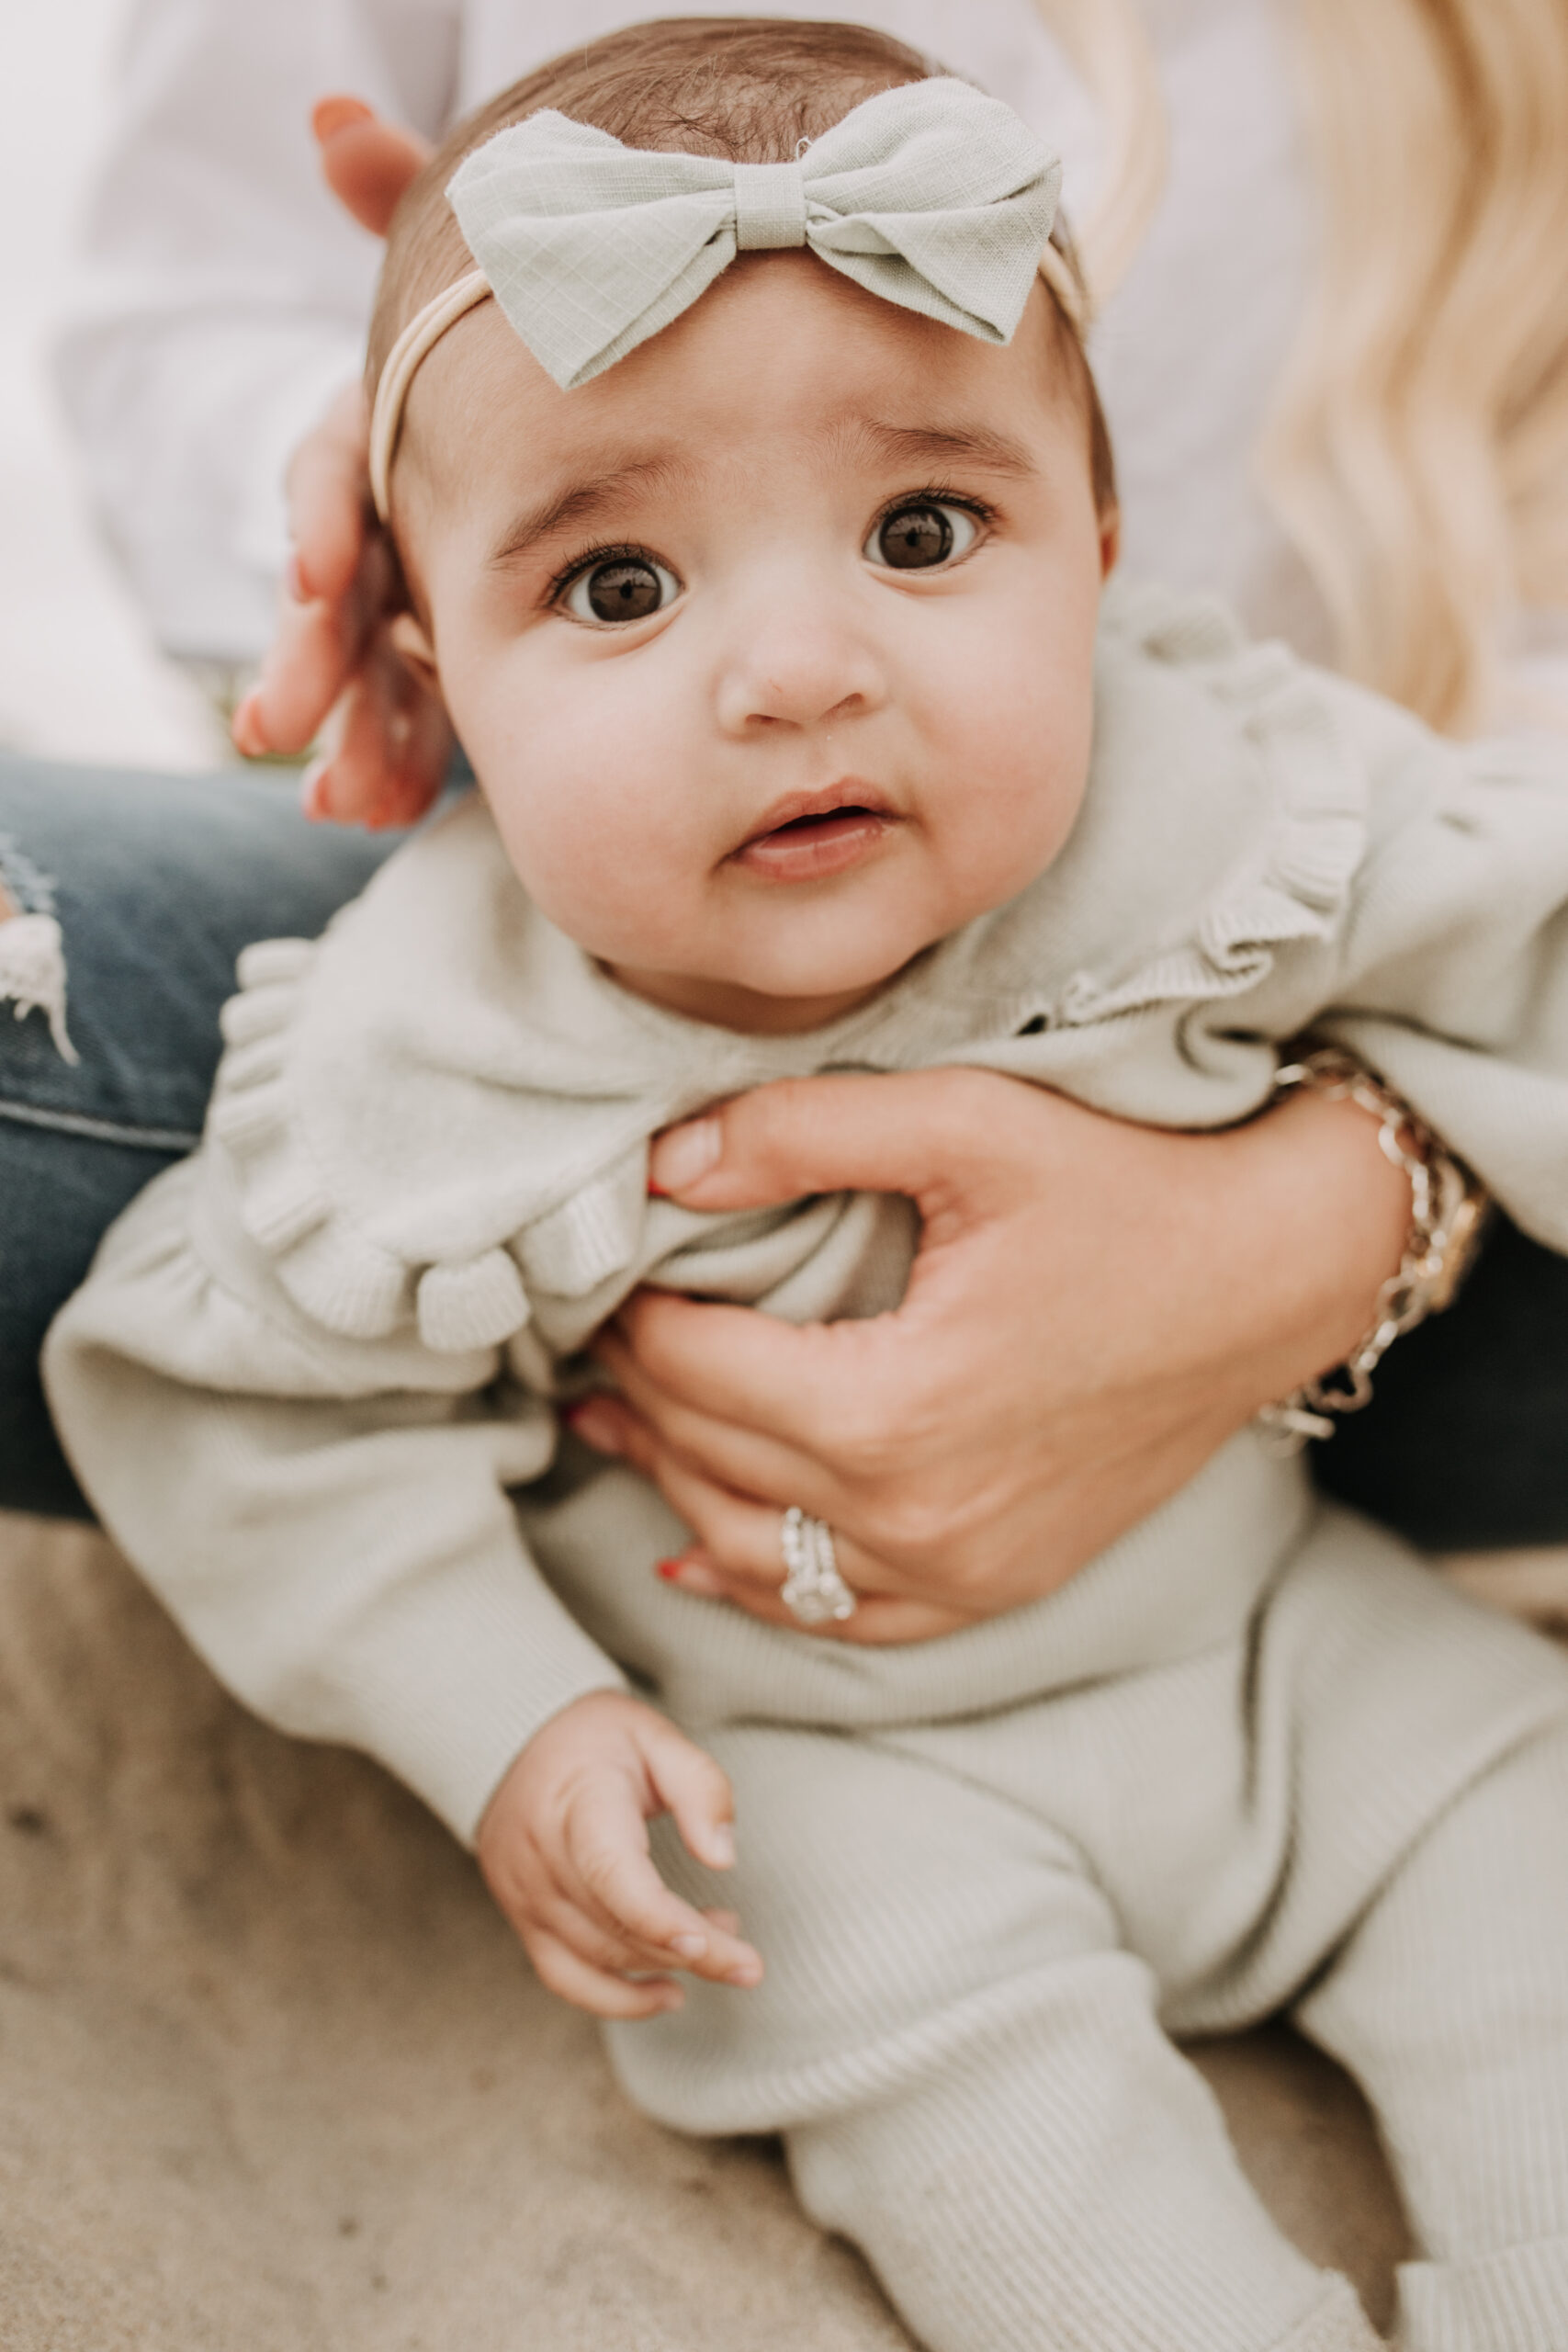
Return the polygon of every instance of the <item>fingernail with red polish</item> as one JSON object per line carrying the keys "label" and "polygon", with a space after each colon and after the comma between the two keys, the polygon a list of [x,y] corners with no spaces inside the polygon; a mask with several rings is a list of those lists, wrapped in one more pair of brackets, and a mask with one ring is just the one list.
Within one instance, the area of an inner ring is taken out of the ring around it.
{"label": "fingernail with red polish", "polygon": [[681,1575],[683,1564],[680,1558],[666,1558],[656,1563],[656,1574],[662,1580],[669,1582],[676,1582]]}
{"label": "fingernail with red polish", "polygon": [[683,1591],[698,1597],[718,1599],[725,1598],[725,1588],[720,1578],[702,1557],[689,1555],[677,1563],[680,1571],[679,1581]]}
{"label": "fingernail with red polish", "polygon": [[592,1449],[612,1457],[618,1456],[622,1451],[615,1433],[613,1418],[589,1398],[579,1402],[565,1417],[573,1434]]}

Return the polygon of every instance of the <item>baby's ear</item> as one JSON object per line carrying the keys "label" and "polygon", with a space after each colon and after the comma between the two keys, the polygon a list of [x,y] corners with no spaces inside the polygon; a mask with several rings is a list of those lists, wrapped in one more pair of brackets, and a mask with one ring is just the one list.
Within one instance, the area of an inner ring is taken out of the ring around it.
{"label": "baby's ear", "polygon": [[434,646],[423,624],[412,612],[404,610],[392,619],[389,629],[390,642],[399,658],[419,684],[434,694],[439,695],[439,680]]}

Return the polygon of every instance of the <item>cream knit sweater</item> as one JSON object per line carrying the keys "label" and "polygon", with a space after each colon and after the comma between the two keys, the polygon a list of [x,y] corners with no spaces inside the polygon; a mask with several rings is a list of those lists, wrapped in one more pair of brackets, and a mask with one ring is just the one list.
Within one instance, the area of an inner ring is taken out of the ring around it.
{"label": "cream knit sweater", "polygon": [[[257,1710],[294,1731],[372,1750],[467,1838],[505,1768],[540,1722],[585,1690],[618,1685],[624,1665],[707,1714],[735,1678],[771,1713],[839,1722],[914,1717],[1051,1681],[1016,1620],[906,1654],[860,1654],[687,1606],[647,1573],[679,1531],[652,1494],[614,1502],[604,1560],[569,1574],[530,1558],[512,1494],[550,1473],[558,1438],[549,1402],[585,1338],[638,1281],[760,1304],[796,1320],[878,1310],[898,1297],[914,1237],[907,1203],[840,1197],[758,1216],[700,1216],[645,1195],[647,1138],[703,1102],[785,1074],[971,1062],[1039,1081],[1124,1117],[1197,1129],[1241,1120],[1267,1100],[1279,1046],[1311,1023],[1382,1071],[1540,1240],[1568,1249],[1568,775],[1543,745],[1452,747],[1373,698],[1240,638],[1216,608],[1142,591],[1109,599],[1101,639],[1094,768],[1078,825],[1058,862],[1015,900],[927,953],[864,1008],[807,1036],[748,1037],[690,1023],[625,995],[528,904],[477,797],[409,843],[317,944],[279,940],[247,951],[204,1146],[131,1205],[49,1338],[45,1378],[63,1438],[95,1506],[218,1673]],[[1300,1509],[1297,1474],[1257,1462],[1206,1478],[1175,1507],[1191,1521],[1159,1639],[1246,1605],[1264,1568],[1235,1553],[1233,1477],[1269,1486],[1281,1525]]]}

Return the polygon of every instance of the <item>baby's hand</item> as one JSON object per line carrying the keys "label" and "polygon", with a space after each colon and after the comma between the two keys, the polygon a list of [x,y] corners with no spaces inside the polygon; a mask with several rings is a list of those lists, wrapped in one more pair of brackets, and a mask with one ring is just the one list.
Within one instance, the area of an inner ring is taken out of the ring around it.
{"label": "baby's hand", "polygon": [[501,1783],[479,1825],[476,1849],[486,1880],[546,1985],[578,2006],[607,2018],[639,2018],[680,2007],[684,1995],[665,1971],[677,1966],[719,1982],[750,1987],[761,1979],[761,1959],[739,1937],[733,1914],[697,1911],[665,1886],[651,1860],[645,1822],[668,1810],[694,1858],[711,1869],[727,1869],[734,1860],[731,1792],[722,1770],[653,1708],[622,1694],[599,1691],[572,1702],[535,1735]]}

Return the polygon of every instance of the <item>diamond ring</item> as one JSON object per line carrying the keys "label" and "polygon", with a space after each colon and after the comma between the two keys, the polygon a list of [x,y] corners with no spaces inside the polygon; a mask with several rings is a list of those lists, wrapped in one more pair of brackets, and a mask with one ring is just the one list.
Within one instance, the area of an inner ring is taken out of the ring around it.
{"label": "diamond ring", "polygon": [[855,1613],[858,1600],[839,1571],[832,1532],[825,1521],[808,1516],[798,1507],[792,1507],[784,1513],[781,1527],[781,1548],[785,1572],[781,1596],[784,1605],[801,1626],[815,1628],[829,1622],[843,1623]]}

